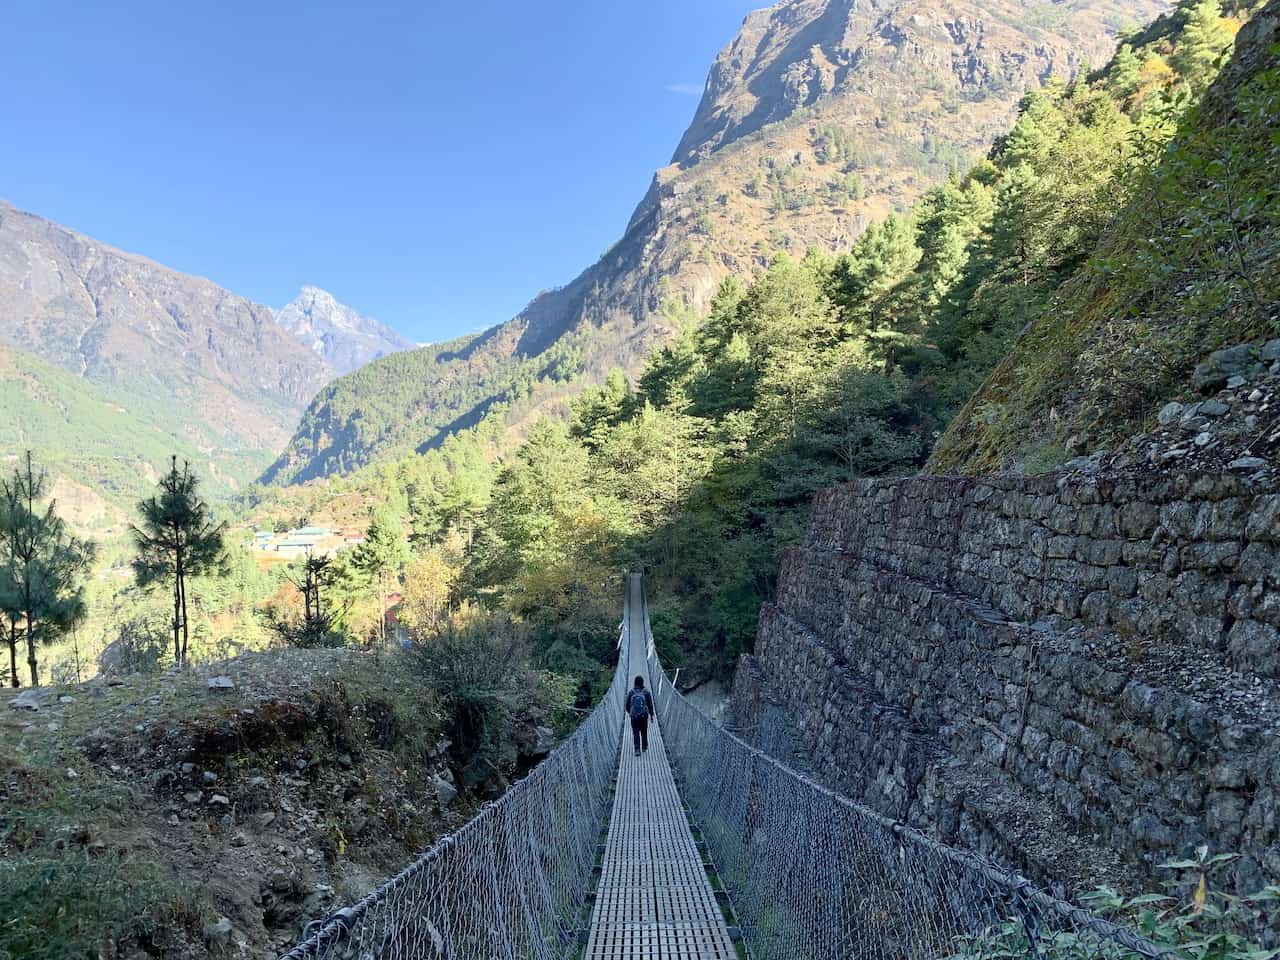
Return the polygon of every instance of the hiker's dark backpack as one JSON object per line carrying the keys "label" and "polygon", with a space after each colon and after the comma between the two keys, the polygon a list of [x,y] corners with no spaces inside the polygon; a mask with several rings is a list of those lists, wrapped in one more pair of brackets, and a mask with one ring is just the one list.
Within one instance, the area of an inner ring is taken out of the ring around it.
{"label": "hiker's dark backpack", "polygon": [[636,688],[631,691],[628,704],[628,712],[630,717],[637,720],[647,718],[649,714],[646,689],[640,688]]}

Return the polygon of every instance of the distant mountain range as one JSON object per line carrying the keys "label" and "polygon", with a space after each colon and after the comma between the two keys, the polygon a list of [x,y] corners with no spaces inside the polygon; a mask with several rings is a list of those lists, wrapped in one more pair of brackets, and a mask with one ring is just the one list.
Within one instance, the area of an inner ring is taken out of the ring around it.
{"label": "distant mountain range", "polygon": [[150,471],[172,452],[193,461],[216,492],[252,482],[285,444],[309,400],[335,375],[367,360],[410,345],[389,329],[340,304],[324,291],[311,287],[278,313],[230,292],[205,279],[178,273],[143,257],[129,254],[0,201],[0,461],[31,448],[56,474],[111,503],[128,503],[149,483]]}
{"label": "distant mountain range", "polygon": [[1009,125],[1024,92],[1054,75],[1071,76],[1087,63],[1106,62],[1123,27],[1146,22],[1168,6],[1158,0],[1074,0],[1070,3],[990,0],[789,0],[748,15],[739,33],[714,62],[698,109],[669,166],[659,171],[617,244],[567,286],[538,295],[516,318],[463,341],[379,360],[326,387],[309,407],[293,440],[266,476],[276,482],[298,482],[430,447],[500,403],[510,404],[514,423],[560,408],[585,385],[600,382],[614,366],[634,376],[653,347],[669,337],[675,325],[701,312],[725,274],[750,275],[781,251],[846,248],[868,224],[906,206],[952,171],[969,167]]}
{"label": "distant mountain range", "polygon": [[304,286],[297,298],[274,314],[277,322],[318,355],[340,374],[348,373],[378,358],[403,350],[412,349],[415,345],[385,325],[339,302],[329,292],[313,286]]}

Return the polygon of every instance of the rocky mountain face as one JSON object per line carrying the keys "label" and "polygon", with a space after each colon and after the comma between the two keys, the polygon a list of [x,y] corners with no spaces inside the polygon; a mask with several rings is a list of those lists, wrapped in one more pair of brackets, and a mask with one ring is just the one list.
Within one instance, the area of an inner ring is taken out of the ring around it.
{"label": "rocky mountain face", "polygon": [[498,400],[518,398],[513,414],[519,419],[559,407],[582,386],[598,382],[615,366],[635,374],[652,348],[670,335],[676,315],[701,311],[725,274],[751,275],[782,251],[845,248],[866,225],[909,203],[935,183],[979,157],[1008,126],[1024,91],[1054,74],[1066,76],[1111,56],[1119,28],[1147,21],[1166,6],[1158,0],[1093,0],[1017,3],[1006,0],[787,0],[748,16],[739,34],[717,58],[695,116],[670,165],[660,170],[617,244],[569,285],[538,295],[522,313],[451,356],[434,349],[413,354],[425,368],[393,429],[372,434],[355,428],[362,406],[360,384],[337,388],[352,401],[336,405],[320,396],[271,475],[282,482],[360,466],[380,457],[437,443],[453,424],[469,422]]}
{"label": "rocky mountain face", "polygon": [[[255,477],[272,451],[284,444],[303,408],[333,373],[330,367],[274,320],[272,311],[200,278],[181,274],[0,202],[0,342],[8,348],[10,369],[31,371],[44,365],[65,372],[70,396],[53,397],[38,376],[15,377],[6,384],[5,430],[0,436],[0,458],[29,447],[61,465],[72,479],[97,485],[109,474],[125,483],[121,496],[134,496],[138,471],[107,466],[129,460],[137,452],[128,444],[108,453],[93,440],[112,432],[121,418],[145,426],[145,444],[189,455],[217,485],[228,487]],[[79,396],[76,382],[86,384]]]}
{"label": "rocky mountain face", "polygon": [[703,99],[674,156],[674,162],[687,165],[772,123],[786,120],[824,100],[871,94],[867,119],[885,116],[893,100],[905,105],[933,93],[1011,87],[1019,92],[1055,73],[1070,75],[1083,59],[1110,54],[1109,39],[1095,45],[1128,16],[1145,22],[1157,8],[1154,4],[1075,4],[1069,12],[1063,4],[1012,2],[893,3],[882,0],[795,0],[753,12],[712,66]]}
{"label": "rocky mountain face", "polygon": [[313,286],[304,286],[298,296],[275,314],[277,322],[318,355],[339,374],[348,373],[374,360],[392,353],[413,348],[413,344],[385,325],[336,300],[329,292]]}

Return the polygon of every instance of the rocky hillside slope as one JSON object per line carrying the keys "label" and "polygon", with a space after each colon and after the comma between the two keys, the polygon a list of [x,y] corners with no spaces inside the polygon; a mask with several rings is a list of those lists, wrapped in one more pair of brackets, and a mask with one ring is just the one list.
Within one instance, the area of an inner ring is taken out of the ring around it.
{"label": "rocky hillside slope", "polygon": [[346,374],[374,360],[392,353],[413,348],[414,344],[383,324],[338,301],[327,291],[310,285],[304,286],[296,298],[275,313],[276,321],[319,356],[339,374]]}
{"label": "rocky hillside slope", "polygon": [[1185,120],[1164,160],[1135,185],[1132,202],[1118,214],[1090,261],[1059,289],[1055,302],[1028,328],[942,437],[930,461],[931,471],[972,473],[1021,467],[1030,457],[1042,462],[1101,453],[1136,432],[1156,426],[1157,414],[1168,401],[1201,399],[1237,376],[1263,369],[1271,359],[1259,355],[1265,342],[1280,335],[1280,149],[1273,134],[1280,120],[1280,7],[1273,1],[1256,13],[1236,38],[1236,52],[1195,112]]}
{"label": "rocky hillside slope", "polygon": [[304,480],[437,443],[453,425],[473,422],[496,402],[511,402],[519,411],[549,410],[617,365],[634,374],[654,344],[667,338],[688,308],[699,312],[725,274],[752,274],[780,250],[845,247],[869,223],[917,198],[927,187],[981,155],[1010,122],[1022,92],[1052,74],[1067,75],[1110,56],[1120,27],[1147,21],[1164,6],[1155,0],[1084,0],[1074,3],[951,0],[941,4],[919,0],[789,0],[751,15],[712,68],[704,98],[670,165],[660,170],[617,244],[569,285],[538,296],[518,317],[451,350],[433,348],[386,360],[410,380],[379,400],[398,409],[382,423],[357,422],[388,377],[375,375],[321,392],[270,476],[279,481]]}
{"label": "rocky hillside slope", "polygon": [[[73,480],[104,486],[107,495],[136,496],[137,459],[150,453],[150,437],[190,458],[215,486],[227,488],[252,479],[287,438],[306,403],[333,374],[326,363],[274,320],[271,310],[229,292],[204,279],[181,274],[0,202],[0,340],[8,367],[34,371],[42,363],[65,372],[66,388],[51,392],[45,376],[6,377],[1,458],[28,447]],[[137,431],[141,441],[103,448],[103,437],[125,437]],[[88,404],[95,406],[90,416],[72,415]]]}
{"label": "rocky hillside slope", "polygon": [[463,824],[481,797],[490,797],[549,751],[555,741],[539,716],[518,716],[503,733],[502,769],[470,793],[464,788],[470,768],[451,751],[440,704],[400,659],[343,649],[260,652],[178,674],[100,677],[84,685],[0,692],[0,731],[7,748],[0,756],[0,905],[7,920],[0,930],[0,956],[50,960],[89,956],[160,960],[239,957],[269,960],[293,946],[304,924],[356,901],[442,834]]}

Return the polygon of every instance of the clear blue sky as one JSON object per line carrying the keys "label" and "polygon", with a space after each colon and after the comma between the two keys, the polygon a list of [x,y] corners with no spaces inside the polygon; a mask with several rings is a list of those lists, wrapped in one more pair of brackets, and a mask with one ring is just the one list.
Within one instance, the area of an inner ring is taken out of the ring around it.
{"label": "clear blue sky", "polygon": [[759,0],[371,1],[5,0],[0,11],[0,112],[5,132],[0,151],[0,198],[114,245],[205,277],[260,302],[279,307],[310,282],[417,340],[438,340],[509,319],[540,289],[566,283],[618,237],[656,168],[666,164],[692,115],[711,60]]}

